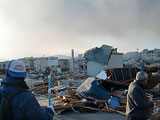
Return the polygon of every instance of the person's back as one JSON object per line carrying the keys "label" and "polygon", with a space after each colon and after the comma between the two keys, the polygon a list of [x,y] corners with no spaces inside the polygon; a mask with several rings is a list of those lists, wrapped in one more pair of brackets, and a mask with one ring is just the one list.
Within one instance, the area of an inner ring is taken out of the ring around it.
{"label": "person's back", "polygon": [[[43,111],[38,102],[33,94],[27,91],[28,88],[24,80],[24,79],[26,75],[25,73],[24,75],[24,71],[18,78],[17,76],[19,75],[14,73],[15,75],[14,76],[11,72],[10,74],[9,67],[7,71],[7,75],[4,80],[3,78],[2,84],[1,91],[2,98],[6,96],[8,96],[12,94],[16,91],[18,90],[22,90],[21,92],[12,97],[9,103],[9,108],[7,108],[7,114],[8,120],[52,120],[54,114],[52,109],[48,108],[47,108],[44,110]],[[0,108],[0,112],[2,112],[4,111],[2,110],[6,108]],[[24,67],[23,65],[22,63],[22,67]],[[19,68],[21,67],[19,66],[18,66]],[[4,119],[7,120],[7,118]],[[18,61],[13,61],[16,62]],[[18,64],[20,64],[19,62]],[[10,64],[9,66],[11,66]]]}
{"label": "person's back", "polygon": [[[146,77],[142,79],[138,79],[138,77],[135,78],[137,79],[136,80],[132,82],[129,86],[127,97],[127,101],[126,110],[127,120],[146,120],[149,114],[149,108],[153,107],[153,103],[148,101],[144,90],[144,86],[147,84],[148,76],[148,74]],[[137,76],[139,75],[139,73],[141,74],[143,74],[143,73],[144,72],[140,72],[138,73],[137,72]],[[146,73],[144,73],[144,74],[146,75]]]}

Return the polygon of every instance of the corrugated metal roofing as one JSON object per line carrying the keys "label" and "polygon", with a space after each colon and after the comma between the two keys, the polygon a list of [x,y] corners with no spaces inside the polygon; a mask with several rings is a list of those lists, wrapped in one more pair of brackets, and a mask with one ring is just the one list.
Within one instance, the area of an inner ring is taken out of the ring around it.
{"label": "corrugated metal roofing", "polygon": [[89,50],[85,52],[84,57],[88,60],[89,60],[105,65],[107,65],[111,55],[112,51],[113,48],[110,46],[106,45],[102,45],[100,48],[96,47]]}
{"label": "corrugated metal roofing", "polygon": [[94,79],[96,78],[90,77],[84,81],[81,85],[81,86],[77,88],[76,92],[82,96],[86,98],[91,98],[95,99],[95,98],[107,100],[111,97],[106,94],[108,91],[100,85],[100,83],[96,80]]}

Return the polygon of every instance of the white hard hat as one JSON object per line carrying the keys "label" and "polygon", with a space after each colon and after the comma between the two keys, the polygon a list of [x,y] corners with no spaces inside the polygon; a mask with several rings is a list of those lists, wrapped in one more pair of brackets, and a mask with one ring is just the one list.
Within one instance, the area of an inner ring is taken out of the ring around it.
{"label": "white hard hat", "polygon": [[8,69],[6,70],[8,70],[8,74],[12,77],[24,77],[25,79],[26,75],[26,71],[24,62],[21,60],[14,60],[10,61],[8,65]]}

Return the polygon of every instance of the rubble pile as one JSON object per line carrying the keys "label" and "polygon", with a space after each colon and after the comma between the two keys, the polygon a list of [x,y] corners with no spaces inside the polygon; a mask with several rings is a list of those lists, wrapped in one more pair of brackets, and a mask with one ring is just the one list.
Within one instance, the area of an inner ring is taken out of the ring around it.
{"label": "rubble pile", "polygon": [[[88,97],[81,96],[77,91],[78,89],[74,87],[63,87],[59,86],[53,87],[52,85],[52,96],[54,96],[54,99],[50,102],[55,105],[54,107],[57,112],[57,113],[61,113],[65,111],[73,111],[77,113],[86,112],[100,111],[103,112],[116,112],[120,113],[124,115],[125,107],[124,101],[121,101],[119,105],[117,106],[112,105],[115,103],[114,100],[109,102],[109,100],[105,100],[88,96]],[[35,88],[31,89],[29,90],[31,91],[35,91],[33,92],[37,94],[46,95],[47,97],[48,91],[48,84],[47,82],[45,83],[41,83],[35,86]],[[117,96],[113,94],[115,93],[108,93],[109,95],[107,96]],[[127,96],[121,96],[121,98],[125,98]],[[117,99],[118,101],[120,100],[118,99]],[[116,109],[113,109],[114,108]]]}
{"label": "rubble pile", "polygon": [[85,79],[86,77],[86,73],[75,73],[77,72],[73,73],[72,78],[76,80],[79,79]]}
{"label": "rubble pile", "polygon": [[[29,91],[33,91],[35,95],[36,94],[47,95],[48,93],[48,82],[42,82],[44,83],[40,83],[34,86],[34,88],[29,89]],[[53,86],[52,85],[52,87],[53,87]]]}
{"label": "rubble pile", "polygon": [[[126,97],[127,93],[128,86],[130,81],[135,79],[136,73],[140,70],[133,68],[129,68],[121,69],[123,68],[119,68],[115,69],[110,69],[105,71],[107,72],[109,76],[104,80],[97,78],[88,78],[78,87],[73,87],[72,84],[69,88],[68,83],[67,84],[65,83],[69,81],[60,81],[63,83],[59,86],[53,86],[53,84],[51,84],[52,95],[54,99],[51,101],[57,113],[57,114],[61,114],[65,112],[66,111],[72,111],[77,113],[86,112],[100,111],[103,112],[116,112],[120,114],[125,115],[126,104],[127,96]],[[147,90],[146,88],[147,95],[152,95],[153,97],[153,102],[157,104],[160,108],[160,84],[158,84],[160,81],[160,76],[158,76],[152,75],[149,80],[149,86]],[[47,95],[48,93],[48,84],[47,82],[45,83],[41,83],[35,86],[36,87],[30,90],[35,92],[33,93]],[[160,115],[160,112],[157,114]]]}
{"label": "rubble pile", "polygon": [[151,76],[148,82],[148,87],[151,88],[155,87],[159,82],[160,84],[160,75],[154,75],[156,76]]}
{"label": "rubble pile", "polygon": [[[55,105],[55,110],[59,113],[61,113],[65,111],[72,111],[77,113],[86,112],[96,111],[107,112],[116,112],[120,113],[124,115],[125,107],[124,101],[119,104],[122,104],[118,106],[114,109],[109,105],[109,101],[107,100],[96,99],[90,98],[85,98],[81,96],[78,94],[77,93],[75,89],[73,89],[67,88],[69,89],[65,89],[62,91],[57,91],[55,96],[56,96],[52,102],[53,102],[57,101]],[[125,96],[121,96],[121,98],[125,98]],[[117,95],[111,94],[114,96],[116,96]]]}

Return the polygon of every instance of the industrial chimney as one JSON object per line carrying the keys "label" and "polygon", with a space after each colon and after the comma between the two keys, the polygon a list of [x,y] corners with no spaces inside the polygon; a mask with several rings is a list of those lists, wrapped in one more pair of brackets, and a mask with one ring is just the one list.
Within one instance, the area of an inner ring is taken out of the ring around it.
{"label": "industrial chimney", "polygon": [[74,72],[74,67],[75,69],[74,64],[74,49],[72,49],[71,53],[72,51],[72,72]]}

